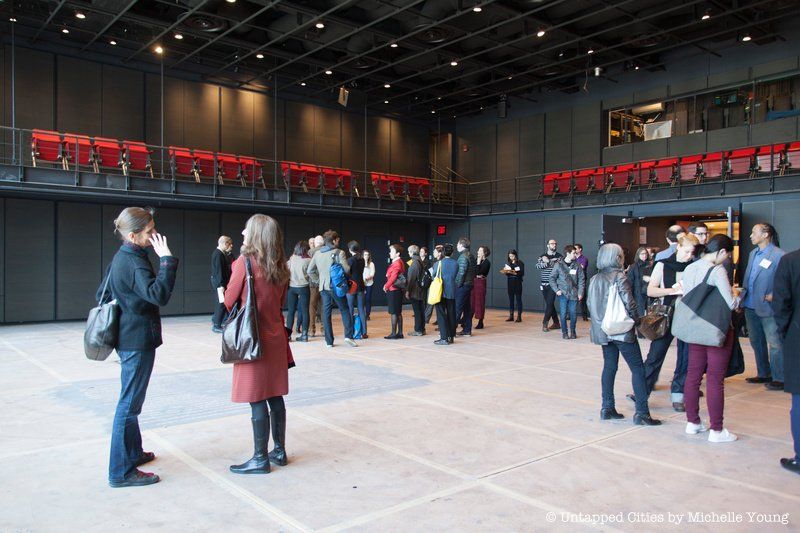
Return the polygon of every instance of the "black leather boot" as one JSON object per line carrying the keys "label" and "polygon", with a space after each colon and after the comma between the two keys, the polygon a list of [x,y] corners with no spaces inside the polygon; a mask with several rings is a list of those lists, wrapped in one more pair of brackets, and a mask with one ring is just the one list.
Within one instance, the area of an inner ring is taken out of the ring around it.
{"label": "black leather boot", "polygon": [[279,412],[272,411],[271,416],[271,422],[272,436],[274,443],[274,449],[268,453],[269,459],[272,463],[280,466],[284,466],[288,463],[285,448],[286,414],[286,410]]}
{"label": "black leather boot", "polygon": [[601,421],[602,420],[621,419],[625,416],[617,412],[615,408],[602,408],[600,414]]}
{"label": "black leather boot", "polygon": [[513,322],[514,320],[514,315],[512,311],[509,316],[505,321],[508,322]]}
{"label": "black leather boot", "polygon": [[522,317],[522,313],[520,312],[519,312],[515,321],[516,323],[522,322],[521,315]]}
{"label": "black leather boot", "polygon": [[479,319],[479,320],[477,324],[475,329],[483,329],[484,327],[483,319]]}
{"label": "black leather boot", "polygon": [[269,430],[270,422],[269,417],[262,419],[251,419],[253,427],[254,445],[254,452],[253,457],[244,463],[230,466],[230,471],[239,474],[266,474],[270,472],[269,458],[267,452],[267,448],[269,437]]}

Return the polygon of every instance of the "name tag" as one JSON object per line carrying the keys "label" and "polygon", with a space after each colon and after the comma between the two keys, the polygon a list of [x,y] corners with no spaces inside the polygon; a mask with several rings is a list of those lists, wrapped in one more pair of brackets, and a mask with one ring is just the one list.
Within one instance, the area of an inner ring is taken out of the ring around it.
{"label": "name tag", "polygon": [[519,271],[522,269],[518,266],[514,268],[515,271]]}
{"label": "name tag", "polygon": [[767,269],[771,266],[772,262],[769,260],[765,258],[764,260],[763,258],[759,264],[762,268]]}
{"label": "name tag", "polygon": [[570,271],[569,269],[569,274],[572,275],[576,275],[577,273],[577,269],[571,269]]}

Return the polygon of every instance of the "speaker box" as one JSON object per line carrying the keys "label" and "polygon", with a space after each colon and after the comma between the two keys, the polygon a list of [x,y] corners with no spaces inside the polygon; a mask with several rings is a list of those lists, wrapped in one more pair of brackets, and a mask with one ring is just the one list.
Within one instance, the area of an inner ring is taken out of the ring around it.
{"label": "speaker box", "polygon": [[338,102],[341,106],[347,107],[349,95],[349,91],[343,87],[340,87],[339,91]]}
{"label": "speaker box", "polygon": [[506,100],[502,100],[498,103],[497,112],[497,118],[507,118],[507,102]]}

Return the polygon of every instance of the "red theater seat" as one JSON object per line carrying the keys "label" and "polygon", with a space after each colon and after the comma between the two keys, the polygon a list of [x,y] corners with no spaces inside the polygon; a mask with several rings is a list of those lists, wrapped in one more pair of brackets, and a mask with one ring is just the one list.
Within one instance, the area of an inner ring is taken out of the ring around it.
{"label": "red theater seat", "polygon": [[127,176],[131,170],[148,172],[152,179],[154,176],[151,158],[151,151],[143,142],[124,140],[122,143],[121,165],[123,170],[123,174]]}
{"label": "red theater seat", "polygon": [[226,154],[217,154],[217,176],[220,184],[225,184],[225,180],[235,181],[239,181],[240,185],[245,186],[244,176],[240,175],[239,168],[239,159],[237,156]]}
{"label": "red theater seat", "polygon": [[59,133],[45,130],[33,130],[31,141],[31,153],[33,166],[36,167],[40,161],[46,161],[60,164],[64,170],[68,170],[68,155],[65,149],[62,137]]}
{"label": "red theater seat", "polygon": [[178,175],[184,175],[193,176],[198,183],[200,181],[199,168],[197,167],[195,158],[189,149],[177,147],[169,147],[168,152],[170,159],[170,166],[173,179]]}
{"label": "red theater seat", "polygon": [[195,157],[197,169],[199,170],[199,177],[196,175],[196,181],[200,182],[200,178],[204,177],[213,180],[218,178],[216,170],[216,165],[215,156],[213,152],[201,150],[192,150],[192,153]]}
{"label": "red theater seat", "polygon": [[723,177],[727,178],[734,176],[747,176],[751,178],[756,176],[759,170],[758,163],[757,148],[743,148],[730,151],[725,154],[725,159],[723,163]]}
{"label": "red theater seat", "polygon": [[541,196],[554,196],[557,192],[556,187],[557,179],[560,174],[556,173],[551,174],[546,174],[542,182],[542,191]]}
{"label": "red theater seat", "polygon": [[93,150],[90,138],[80,135],[67,133],[63,135],[64,146],[69,160],[70,161],[80,166],[88,166],[92,164]]}
{"label": "red theater seat", "polygon": [[724,153],[720,152],[714,152],[705,155],[701,161],[700,174],[699,179],[707,180],[712,179],[720,179],[723,175],[723,160]]}
{"label": "red theater seat", "polygon": [[239,157],[238,160],[237,173],[237,177],[244,186],[247,183],[253,183],[257,181],[261,182],[263,188],[266,188],[266,185],[263,174],[263,165],[258,161],[253,158]]}
{"label": "red theater seat", "polygon": [[800,169],[800,141],[790,143],[784,151],[779,163],[779,175],[783,175],[793,169]]}
{"label": "red theater seat", "polygon": [[596,173],[596,169],[583,169],[574,172],[573,176],[574,184],[574,191],[577,193],[581,193],[585,192],[589,194],[593,191],[596,186],[596,184],[593,178]]}
{"label": "red theater seat", "polygon": [[93,148],[92,161],[97,173],[100,166],[107,167],[122,167],[122,153],[120,141],[113,139],[101,138],[97,137],[93,139],[92,148]]}
{"label": "red theater seat", "polygon": [[702,162],[705,155],[699,154],[694,155],[685,156],[680,159],[679,171],[680,181],[698,183],[704,176]]}

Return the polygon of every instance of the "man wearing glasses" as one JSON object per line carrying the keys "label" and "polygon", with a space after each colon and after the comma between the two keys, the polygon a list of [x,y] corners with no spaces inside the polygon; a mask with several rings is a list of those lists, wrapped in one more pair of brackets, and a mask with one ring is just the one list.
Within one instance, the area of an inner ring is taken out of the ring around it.
{"label": "man wearing glasses", "polygon": [[[550,285],[550,279],[553,268],[557,262],[561,260],[562,256],[557,250],[557,241],[554,239],[549,239],[546,252],[539,257],[536,264],[537,269],[541,270],[541,279],[540,288],[543,294],[545,307],[542,330],[547,333],[550,329],[560,329],[560,324],[558,315],[555,308],[555,300],[556,296],[555,292]],[[548,328],[548,323],[552,317],[553,325]]]}

